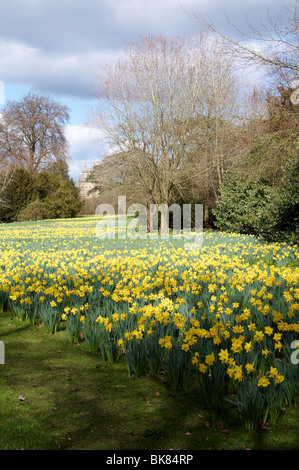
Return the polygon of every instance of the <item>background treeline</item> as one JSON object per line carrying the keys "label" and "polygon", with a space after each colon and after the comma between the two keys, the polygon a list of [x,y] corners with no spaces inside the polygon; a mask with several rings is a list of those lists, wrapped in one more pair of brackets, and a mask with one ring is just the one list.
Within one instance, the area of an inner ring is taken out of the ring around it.
{"label": "background treeline", "polygon": [[[182,178],[188,177],[188,183],[184,185],[177,182],[177,186],[173,188],[169,203],[189,204],[202,203],[204,207],[204,227],[226,231],[261,236],[268,241],[297,243],[299,239],[299,104],[293,104],[290,99],[293,89],[280,88],[275,96],[268,92],[264,104],[264,114],[257,119],[250,120],[239,126],[230,125],[230,140],[226,139],[225,146],[226,153],[223,161],[221,182],[217,166],[211,164],[211,157],[208,153],[206,158],[201,158],[203,147],[198,147],[197,133],[193,133],[191,149],[197,148],[196,159],[191,154],[192,168],[186,163],[185,168],[180,169]],[[117,205],[117,196],[126,194],[129,204],[136,202],[146,203],[143,197],[144,188],[138,170],[138,156],[123,152],[107,155],[90,176],[90,180],[98,183],[93,193],[98,195],[98,203],[110,201]],[[209,130],[211,135],[215,140],[212,125]],[[128,158],[132,163],[131,167],[127,166]],[[227,130],[227,121],[222,124]],[[236,153],[236,141],[238,149]]]}
{"label": "background treeline", "polygon": [[293,104],[289,98],[293,91],[280,88],[280,96],[268,100],[268,116],[263,123],[263,132],[254,137],[250,150],[238,162],[226,176],[223,186],[219,190],[219,197],[215,201],[213,210],[214,226],[224,231],[252,234],[257,236],[261,235],[265,239],[271,241],[285,241],[297,243],[299,239],[299,104]]}
{"label": "background treeline", "polygon": [[16,168],[6,175],[6,183],[1,195],[2,201],[0,208],[0,220],[4,222],[37,220],[75,217],[82,207],[83,203],[79,197],[79,190],[72,179],[63,177],[62,175],[44,171],[34,176],[27,170],[22,168]]}
{"label": "background treeline", "polygon": [[[136,202],[145,205],[197,204],[204,204],[204,227],[259,236],[270,241],[299,242],[299,52],[298,1],[295,1],[286,23],[272,22],[265,32],[253,30],[261,44],[261,49],[250,49],[246,42],[236,43],[208,24],[196,38],[176,38],[171,41],[162,36],[147,35],[125,47],[123,56],[113,64],[108,64],[96,78],[96,95],[99,101],[92,120],[95,127],[105,131],[113,149],[89,176],[97,185],[95,192],[99,197],[99,202],[114,202],[116,207],[118,195],[126,195],[128,205]],[[244,80],[249,64],[257,73],[256,83]],[[161,232],[166,217],[161,212]]]}
{"label": "background treeline", "polygon": [[18,101],[8,101],[1,111],[0,118],[0,221],[4,222],[34,220],[49,218],[61,218],[74,217],[82,207],[83,203],[79,198],[79,191],[74,182],[69,176],[68,159],[68,143],[65,137],[64,126],[69,119],[69,111],[67,107],[56,102],[46,95],[34,93],[29,93]]}

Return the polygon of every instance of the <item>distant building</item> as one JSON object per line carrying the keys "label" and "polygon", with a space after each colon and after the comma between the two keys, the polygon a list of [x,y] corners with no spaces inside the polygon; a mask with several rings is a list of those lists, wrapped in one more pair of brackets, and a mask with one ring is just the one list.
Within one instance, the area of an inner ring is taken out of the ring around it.
{"label": "distant building", "polygon": [[95,188],[96,184],[96,182],[87,181],[88,177],[95,167],[96,163],[94,161],[92,169],[87,169],[86,167],[86,163],[84,163],[84,168],[82,172],[82,176],[79,182],[80,196],[82,199],[86,199],[94,197],[95,194],[93,193],[90,194],[90,191]]}

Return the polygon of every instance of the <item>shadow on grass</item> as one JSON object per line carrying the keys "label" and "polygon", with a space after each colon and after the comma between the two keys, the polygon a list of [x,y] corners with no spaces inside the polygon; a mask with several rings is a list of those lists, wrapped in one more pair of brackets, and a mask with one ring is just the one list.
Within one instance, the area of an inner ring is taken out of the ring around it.
{"label": "shadow on grass", "polygon": [[[11,327],[11,329],[3,332],[1,330],[1,334],[0,336],[1,340],[5,342],[3,338],[8,337],[16,334],[17,333],[21,333],[25,331],[25,330],[29,330],[32,328],[30,324],[20,324],[22,325],[17,327],[15,326]],[[14,318],[13,321],[15,321]],[[13,326],[13,323],[12,324]]]}
{"label": "shadow on grass", "polygon": [[[186,417],[186,396],[180,393],[182,404],[178,406],[178,395],[172,394],[163,382],[154,378],[143,378],[128,377],[124,359],[116,364],[105,363],[98,356],[87,353],[83,345],[69,345],[63,337],[64,344],[53,337],[41,336],[39,341],[33,346],[20,338],[9,345],[9,357],[6,365],[1,374],[5,379],[5,387],[7,395],[6,412],[2,422],[10,422],[10,415],[22,413],[23,425],[28,417],[25,445],[21,439],[19,447],[25,448],[29,441],[29,434],[35,423],[39,423],[40,428],[47,429],[60,449],[152,449],[165,448],[176,441],[176,431],[182,436],[185,430],[182,422]],[[42,444],[39,439],[34,446],[34,442],[30,444],[34,449]],[[193,405],[195,414],[198,403],[195,395]],[[14,449],[16,442],[7,434],[7,439],[11,441]],[[16,435],[22,438],[18,431],[18,419],[16,419]],[[22,402],[18,400],[19,394],[26,399]]]}

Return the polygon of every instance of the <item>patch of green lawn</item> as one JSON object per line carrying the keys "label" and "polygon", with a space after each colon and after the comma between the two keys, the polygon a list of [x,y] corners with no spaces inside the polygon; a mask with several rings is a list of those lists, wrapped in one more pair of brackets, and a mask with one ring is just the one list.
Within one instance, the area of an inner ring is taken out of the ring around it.
{"label": "patch of green lawn", "polygon": [[164,375],[160,374],[156,377],[129,377],[124,358],[115,364],[106,363],[97,355],[88,353],[84,341],[74,345],[68,342],[65,331],[60,331],[54,335],[47,334],[43,327],[31,327],[27,321],[21,322],[6,311],[0,318],[0,339],[5,343],[5,364],[0,366],[0,449],[51,450],[63,449],[68,450],[181,450],[222,449],[232,450],[253,449],[299,449],[298,435],[299,409],[294,407],[286,409],[286,413],[274,428],[250,432],[245,431],[234,414],[230,414],[223,423],[213,422],[206,410],[195,379],[187,391],[174,392],[169,389]]}

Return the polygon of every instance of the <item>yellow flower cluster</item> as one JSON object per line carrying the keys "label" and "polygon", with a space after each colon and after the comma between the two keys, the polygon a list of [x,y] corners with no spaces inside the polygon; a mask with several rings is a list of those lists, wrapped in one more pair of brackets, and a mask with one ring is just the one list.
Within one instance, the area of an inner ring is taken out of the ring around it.
{"label": "yellow flower cluster", "polygon": [[[60,312],[60,320],[67,322],[76,317],[88,329],[90,315],[95,311],[100,311],[96,318],[96,325],[104,329],[110,336],[117,333],[118,344],[124,351],[130,341],[143,340],[148,344],[156,339],[161,351],[178,348],[186,354],[191,354],[193,365],[202,373],[212,373],[216,364],[225,365],[227,375],[239,383],[256,373],[259,386],[266,387],[273,381],[282,383],[284,378],[275,365],[275,360],[286,354],[286,343],[289,337],[298,337],[299,329],[299,247],[282,244],[267,244],[244,235],[206,232],[202,249],[185,251],[184,245],[172,243],[168,240],[157,243],[153,240],[126,240],[122,245],[116,240],[100,240],[95,237],[96,216],[87,218],[0,226],[0,291],[9,298],[10,306],[17,312],[22,310],[30,314],[34,308]],[[267,368],[261,372],[260,364],[267,363]]]}

